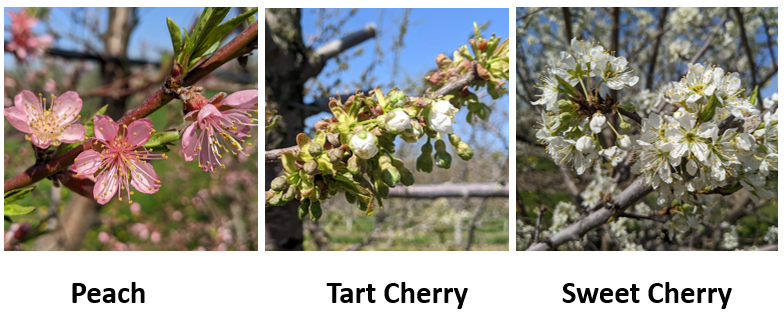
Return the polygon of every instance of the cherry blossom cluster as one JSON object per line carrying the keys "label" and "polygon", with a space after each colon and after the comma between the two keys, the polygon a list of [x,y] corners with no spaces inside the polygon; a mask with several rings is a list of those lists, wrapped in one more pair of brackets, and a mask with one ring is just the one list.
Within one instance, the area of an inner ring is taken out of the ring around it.
{"label": "cherry blossom cluster", "polygon": [[[777,96],[761,101],[762,109],[757,106],[757,90],[745,97],[739,73],[730,73],[717,66],[689,63],[687,74],[679,81],[668,84],[657,99],[648,94],[638,100],[651,101],[662,100],[672,106],[673,113],[663,112],[644,106],[637,108],[634,103],[622,104],[607,93],[602,97],[603,85],[609,90],[622,90],[635,85],[639,80],[628,67],[625,57],[615,57],[597,43],[579,41],[572,39],[570,52],[561,52],[559,60],[551,62],[542,74],[540,99],[531,103],[547,107],[542,114],[541,126],[536,135],[547,147],[547,151],[557,164],[572,167],[577,174],[583,174],[592,164],[603,158],[614,167],[622,163],[631,166],[631,172],[643,177],[643,183],[658,193],[658,205],[666,206],[673,202],[698,204],[699,195],[712,194],[728,194],[743,188],[747,189],[756,202],[774,196],[765,186],[769,172],[777,170],[777,111],[770,107],[777,103]],[[603,135],[615,133],[614,145],[608,145]],[[558,99],[560,94],[564,94],[566,99]]]}

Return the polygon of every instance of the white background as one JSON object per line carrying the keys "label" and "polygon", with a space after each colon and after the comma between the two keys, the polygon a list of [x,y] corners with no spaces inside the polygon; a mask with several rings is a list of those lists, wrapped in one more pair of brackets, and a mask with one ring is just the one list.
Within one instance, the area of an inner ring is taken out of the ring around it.
{"label": "white background", "polygon": [[[544,318],[627,319],[693,318],[720,319],[751,318],[781,319],[782,255],[777,252],[453,252],[81,252],[2,252],[0,264],[2,280],[2,319],[32,318],[85,319],[193,318],[198,319],[253,318],[385,319],[412,318],[484,319],[489,318]],[[294,1],[284,3],[289,6],[400,6],[453,7],[490,6],[501,7],[553,5],[593,6],[654,5],[730,6],[742,3],[723,1],[658,1],[654,3],[610,1],[580,2],[576,1],[534,2],[498,0],[481,2],[459,1],[396,1],[392,3],[349,1]],[[647,297],[647,289],[654,282],[668,282],[675,288],[721,287],[733,289],[727,309],[722,310],[720,300],[710,304],[652,304]],[[451,298],[449,304],[387,304],[383,298],[383,289],[390,282],[403,282],[413,288],[469,288],[462,311],[457,309],[457,302]],[[633,283],[640,287],[639,304],[564,304],[562,286],[570,281],[580,288],[629,288]],[[71,303],[71,283],[82,282],[89,287],[117,289],[130,286],[132,281],[145,290],[146,304],[112,304]],[[376,304],[332,304],[329,282],[342,282],[344,286],[366,287],[369,282],[376,287]],[[223,4],[263,6],[269,2],[233,1],[227,4],[193,1],[176,5],[198,6]],[[111,2],[115,5],[152,6],[160,1]],[[102,6],[106,2],[82,1],[67,5]],[[57,6],[65,3],[51,2],[41,4],[23,3],[29,6]],[[514,130],[515,107],[510,109],[510,130]],[[758,6],[776,6],[770,1],[753,3]],[[514,205],[510,200],[510,219],[514,220]],[[259,238],[264,240],[264,227],[261,221]],[[514,72],[516,63],[512,57],[509,68]],[[509,21],[514,21],[516,11],[512,8]],[[515,106],[515,95],[510,94],[510,105]],[[515,142],[510,145],[510,154],[515,155]],[[514,240],[514,228],[510,228],[510,238]],[[512,22],[509,34],[516,33]],[[515,88],[514,75],[509,88]],[[513,37],[510,48],[517,48]],[[509,194],[516,194],[512,183]]]}

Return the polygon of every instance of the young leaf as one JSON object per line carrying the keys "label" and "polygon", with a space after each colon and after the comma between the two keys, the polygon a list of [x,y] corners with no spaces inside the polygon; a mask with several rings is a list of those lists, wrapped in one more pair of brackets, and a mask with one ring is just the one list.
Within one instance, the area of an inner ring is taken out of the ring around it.
{"label": "young leaf", "polygon": [[699,120],[703,122],[706,122],[711,120],[714,116],[716,112],[716,108],[719,103],[717,98],[715,94],[713,95],[712,95],[707,104],[700,114],[699,115]]}
{"label": "young leaf", "polygon": [[176,130],[171,130],[167,131],[153,133],[149,140],[143,146],[148,149],[153,148],[164,146],[168,144],[172,144],[175,141],[180,139],[180,133]]}
{"label": "young leaf", "polygon": [[759,92],[759,87],[757,86],[755,86],[754,90],[751,95],[749,99],[749,103],[754,106],[756,105],[756,102],[758,98]]}
{"label": "young leaf", "polygon": [[575,95],[576,91],[576,89],[570,84],[559,76],[555,75],[560,86],[563,87],[565,93],[566,93],[571,96]]}
{"label": "young leaf", "polygon": [[177,57],[182,49],[182,35],[179,26],[171,19],[167,16],[167,23],[171,38],[174,51],[174,56]]}
{"label": "young leaf", "polygon": [[255,14],[258,10],[258,8],[252,8],[252,9],[235,17],[216,27],[209,30],[207,36],[202,40],[200,45],[195,50],[192,56],[193,58],[198,57],[200,58],[212,54],[219,46],[221,40],[232,30],[249,17],[255,17]]}
{"label": "young leaf", "polygon": [[36,207],[28,206],[30,207],[24,206],[22,206],[14,204],[5,204],[4,207],[4,216],[15,216],[26,215],[34,211]]}
{"label": "young leaf", "polygon": [[4,195],[4,204],[9,204],[16,201],[20,200],[28,196],[35,188],[34,186],[32,187],[17,189],[16,189],[6,192]]}

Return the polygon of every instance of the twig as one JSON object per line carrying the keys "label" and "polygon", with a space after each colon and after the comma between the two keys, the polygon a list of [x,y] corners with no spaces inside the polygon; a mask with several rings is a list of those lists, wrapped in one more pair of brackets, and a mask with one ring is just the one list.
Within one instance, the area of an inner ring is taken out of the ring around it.
{"label": "twig", "polygon": [[409,187],[400,186],[390,189],[389,196],[390,197],[424,199],[432,199],[445,197],[450,198],[477,197],[484,197],[482,198],[495,197],[508,198],[509,194],[509,189],[508,185],[501,185],[494,183],[463,183],[451,184],[418,185],[409,186]]}
{"label": "twig", "polygon": [[484,197],[474,211],[472,220],[469,226],[468,235],[465,246],[465,251],[469,251],[472,244],[475,232],[477,221],[481,214],[484,206],[488,198]]}
{"label": "twig", "polygon": [[518,21],[524,20],[528,18],[528,17],[537,13],[548,8],[549,7],[540,7],[540,8],[533,10],[516,19]]}
{"label": "twig", "polygon": [[537,218],[535,232],[533,241],[535,243],[539,242],[540,229],[540,225],[543,218],[545,207],[544,205],[540,205],[538,209],[537,210]]}
{"label": "twig", "polygon": [[648,72],[646,80],[646,85],[650,91],[654,89],[653,81],[654,82],[655,69],[661,40],[661,36],[664,32],[664,27],[669,9],[668,7],[664,7],[659,21],[659,27],[660,33],[655,39],[653,49],[653,53],[651,58],[649,64]]}
{"label": "twig", "polygon": [[741,44],[744,48],[749,61],[752,81],[751,87],[754,88],[757,84],[757,72],[754,59],[753,53],[748,41],[744,23],[744,18],[742,13],[738,7],[734,7],[733,10],[737,17],[738,21],[737,25],[739,28],[741,39]]}
{"label": "twig", "polygon": [[572,31],[572,25],[571,27],[572,21],[571,14],[568,7],[562,7],[562,12],[564,19],[564,32],[566,39],[566,43],[569,44],[572,38],[573,39],[574,37]]}

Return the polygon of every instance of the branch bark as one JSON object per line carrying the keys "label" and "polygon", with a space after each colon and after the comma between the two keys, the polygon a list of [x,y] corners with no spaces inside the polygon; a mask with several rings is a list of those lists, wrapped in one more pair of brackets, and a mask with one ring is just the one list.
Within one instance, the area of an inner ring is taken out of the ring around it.
{"label": "branch bark", "polygon": [[315,50],[309,60],[309,63],[304,73],[304,77],[309,78],[320,73],[327,61],[335,57],[341,53],[363,42],[376,36],[376,30],[374,24],[370,23],[362,29],[349,34],[342,38],[331,42]]}
{"label": "branch bark", "polygon": [[425,199],[432,199],[445,197],[450,198],[479,197],[489,198],[494,197],[509,198],[509,189],[508,185],[501,185],[494,183],[460,183],[458,184],[413,185],[408,187],[400,186],[390,189],[389,193],[389,197]]}
{"label": "branch bark", "polygon": [[739,31],[741,39],[741,44],[745,50],[745,52],[749,61],[752,80],[752,88],[756,87],[757,83],[757,71],[755,65],[754,56],[751,48],[749,44],[747,36],[745,27],[745,23],[743,14],[738,7],[734,7],[733,10],[737,16],[738,22]]}
{"label": "branch bark", "polygon": [[666,22],[666,18],[669,10],[668,6],[667,7],[662,8],[662,12],[658,24],[660,31],[658,35],[655,39],[653,49],[653,53],[650,61],[649,62],[648,72],[646,80],[646,85],[649,90],[654,90],[655,69],[658,56],[659,48],[661,40],[661,36],[664,30],[664,26]]}
{"label": "branch bark", "polygon": [[643,177],[638,177],[633,183],[617,196],[612,203],[592,213],[575,223],[564,228],[544,242],[537,243],[528,248],[528,251],[539,251],[555,249],[560,245],[573,240],[578,240],[589,231],[604,224],[615,212],[624,210],[654,190],[652,188],[643,184]]}

